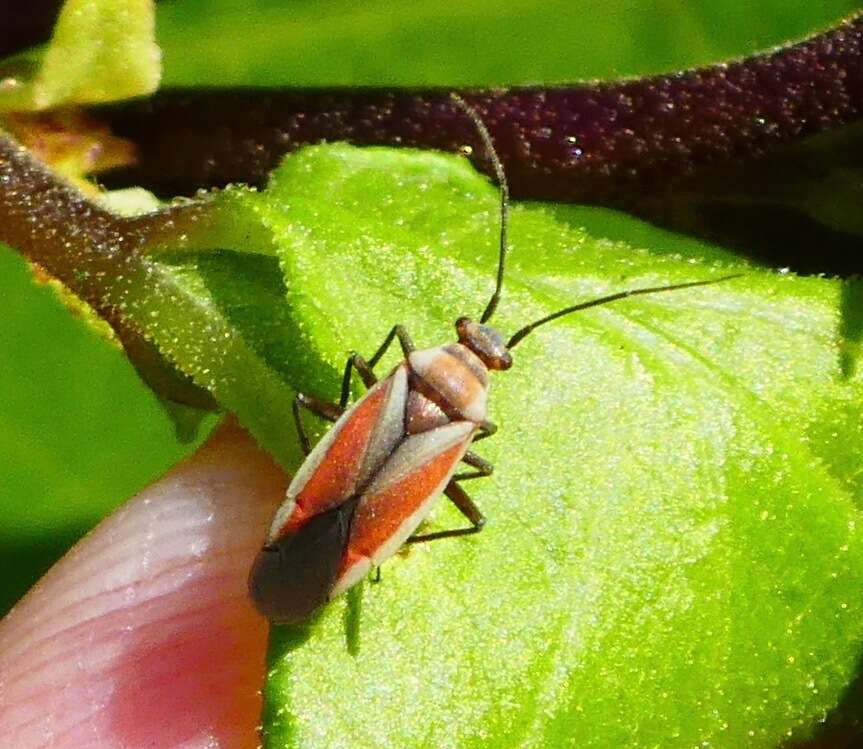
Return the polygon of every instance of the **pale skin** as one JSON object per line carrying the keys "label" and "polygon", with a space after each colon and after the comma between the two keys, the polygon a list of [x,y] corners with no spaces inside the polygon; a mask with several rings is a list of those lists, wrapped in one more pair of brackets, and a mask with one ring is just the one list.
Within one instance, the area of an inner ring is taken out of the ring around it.
{"label": "pale skin", "polygon": [[248,570],[276,507],[283,501],[288,477],[230,420],[197,453],[128,502],[73,548],[26,596],[0,624],[0,736],[5,747],[67,749],[135,749],[154,746],[163,749],[251,749],[257,746],[268,625],[249,603],[246,586]]}

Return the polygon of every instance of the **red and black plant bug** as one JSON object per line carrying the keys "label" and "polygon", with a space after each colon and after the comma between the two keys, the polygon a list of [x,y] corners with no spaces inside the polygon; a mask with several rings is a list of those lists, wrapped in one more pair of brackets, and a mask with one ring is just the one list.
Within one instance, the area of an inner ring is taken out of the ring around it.
{"label": "red and black plant bug", "polygon": [[[485,417],[490,370],[507,370],[512,365],[511,350],[536,328],[571,313],[630,297],[718,283],[733,276],[663,286],[631,289],[569,306],[523,327],[506,341],[487,323],[494,313],[502,292],[507,251],[508,189],[504,171],[485,126],[475,110],[454,93],[453,104],[471,118],[492,163],[500,189],[500,241],[496,287],[478,323],[463,316],[456,321],[458,342],[418,351],[403,325],[394,326],[369,361],[352,352],[344,368],[340,404],[331,404],[305,394],[297,394],[292,408],[302,446],[307,456],[289,486],[286,499],[276,513],[267,538],[252,567],[248,586],[256,609],[274,623],[302,623],[330,599],[357,583],[373,568],[394,554],[403,544],[472,534],[481,530],[486,519],[462,487],[464,481],[492,475],[493,465],[469,449],[471,443],[495,434],[496,426]],[[413,536],[442,492],[470,522],[470,526]],[[301,407],[336,423],[312,450],[301,421]],[[376,378],[374,368],[397,338],[405,359],[381,381]],[[348,408],[352,372],[356,369],[369,392]],[[457,472],[458,464],[465,463],[473,470]]]}

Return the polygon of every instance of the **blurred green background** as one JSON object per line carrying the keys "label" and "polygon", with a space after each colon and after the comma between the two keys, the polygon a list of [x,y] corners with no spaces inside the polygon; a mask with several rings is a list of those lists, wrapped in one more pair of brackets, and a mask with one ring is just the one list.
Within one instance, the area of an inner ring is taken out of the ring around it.
{"label": "blurred green background", "polygon": [[[222,0],[171,0],[158,5],[158,36],[164,52],[165,85],[417,85],[496,84],[620,77],[672,70],[741,56],[807,35],[862,7],[863,3],[846,0],[655,0],[601,0],[558,2],[464,0],[457,4],[379,3],[320,0],[299,2]],[[0,475],[0,611],[5,611],[72,543],[110,511],[193,449],[201,437],[186,443],[177,437],[172,420],[118,350],[69,314],[50,288],[33,283],[27,266],[10,248],[0,247],[0,438],[4,455]]]}
{"label": "blurred green background", "polygon": [[861,3],[843,0],[463,0],[456,3],[418,3],[413,0],[384,2],[321,0],[299,2],[226,0],[185,0],[160,4],[158,36],[164,50],[165,85],[240,84],[302,85],[377,84],[410,85],[501,84],[614,78],[668,71],[737,57],[808,35],[861,7]]}

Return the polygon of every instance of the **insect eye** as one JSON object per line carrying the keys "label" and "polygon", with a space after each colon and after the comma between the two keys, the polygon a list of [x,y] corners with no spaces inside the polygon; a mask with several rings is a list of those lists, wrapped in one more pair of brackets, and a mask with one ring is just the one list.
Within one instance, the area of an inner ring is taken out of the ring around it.
{"label": "insect eye", "polygon": [[458,334],[460,339],[464,339],[468,334],[468,329],[472,322],[469,317],[463,316],[457,319],[455,324],[456,330]]}

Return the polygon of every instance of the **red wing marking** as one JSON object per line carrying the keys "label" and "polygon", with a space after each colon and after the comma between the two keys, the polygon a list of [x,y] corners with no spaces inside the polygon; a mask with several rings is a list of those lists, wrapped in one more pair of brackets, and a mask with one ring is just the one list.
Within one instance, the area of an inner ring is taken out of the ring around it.
{"label": "red wing marking", "polygon": [[391,376],[377,384],[358,402],[343,415],[330,431],[314,448],[295,476],[287,492],[287,499],[277,513],[270,531],[270,541],[300,528],[309,518],[333,508],[356,494],[358,486],[370,472],[376,471],[403,435],[404,405],[407,395],[406,369],[398,368]]}
{"label": "red wing marking", "polygon": [[452,423],[446,426],[408,438],[398,448],[361,499],[354,516],[349,543],[335,592],[353,583],[353,574],[346,579],[345,574],[358,563],[365,568],[369,559],[378,564],[396,551],[427,515],[436,497],[442,492],[471,441],[476,425],[465,421]]}
{"label": "red wing marking", "polygon": [[309,514],[320,513],[354,494],[358,475],[368,442],[383,405],[386,392],[382,389],[372,394],[349,413],[336,438],[321,457],[316,468],[296,497],[297,508]]}

